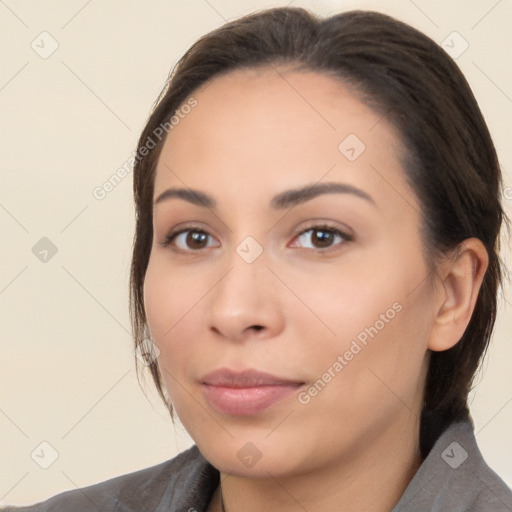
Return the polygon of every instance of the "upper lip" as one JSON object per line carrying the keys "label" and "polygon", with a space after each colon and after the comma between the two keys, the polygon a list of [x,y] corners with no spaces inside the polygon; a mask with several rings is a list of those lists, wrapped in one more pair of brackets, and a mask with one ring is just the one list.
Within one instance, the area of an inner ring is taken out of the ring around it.
{"label": "upper lip", "polygon": [[253,369],[248,369],[241,371],[236,371],[226,368],[222,368],[209,373],[202,377],[201,383],[214,386],[218,386],[238,388],[277,385],[298,385],[304,383],[299,381],[283,378],[264,372]]}

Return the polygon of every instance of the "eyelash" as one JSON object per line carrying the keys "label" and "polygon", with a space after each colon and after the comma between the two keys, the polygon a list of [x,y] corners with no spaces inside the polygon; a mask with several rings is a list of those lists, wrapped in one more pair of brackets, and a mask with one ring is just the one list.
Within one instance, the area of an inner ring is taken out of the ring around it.
{"label": "eyelash", "polygon": [[[336,227],[326,224],[315,225],[317,224],[308,227],[299,232],[294,238],[294,240],[309,232],[321,231],[329,233],[330,235],[339,236],[343,239],[342,245],[353,240],[353,236],[350,235]],[[158,244],[164,247],[170,246],[179,235],[188,232],[193,232],[205,234],[209,236],[212,236],[199,226],[190,225],[167,235],[165,242]],[[336,250],[337,245],[333,245],[325,248],[307,248],[310,250],[317,252],[329,252],[332,250]],[[175,251],[185,253],[198,253],[206,248],[198,249],[188,249],[174,248]]]}

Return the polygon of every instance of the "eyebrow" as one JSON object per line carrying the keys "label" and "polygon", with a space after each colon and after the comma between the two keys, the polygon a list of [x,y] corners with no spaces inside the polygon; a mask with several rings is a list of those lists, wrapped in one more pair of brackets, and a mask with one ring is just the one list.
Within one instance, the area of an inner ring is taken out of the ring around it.
{"label": "eyebrow", "polygon": [[[330,194],[334,193],[349,194],[363,199],[376,206],[376,203],[370,195],[364,191],[352,185],[334,182],[328,182],[319,184],[305,186],[301,188],[288,190],[280,193],[272,198],[270,205],[271,209],[282,210],[303,203],[323,194]],[[189,202],[195,205],[214,209],[217,205],[216,200],[207,194],[198,190],[181,188],[169,188],[164,191],[158,196],[154,202],[155,205],[167,200],[174,198],[178,198]]]}

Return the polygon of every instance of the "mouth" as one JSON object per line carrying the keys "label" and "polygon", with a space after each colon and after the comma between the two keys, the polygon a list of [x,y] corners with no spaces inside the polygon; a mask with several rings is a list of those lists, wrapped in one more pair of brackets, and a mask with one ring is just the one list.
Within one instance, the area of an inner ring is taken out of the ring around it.
{"label": "mouth", "polygon": [[265,410],[274,404],[296,393],[305,383],[303,382],[280,377],[264,372],[251,369],[238,372],[227,369],[221,369],[205,375],[201,380],[204,396],[213,408],[222,413],[230,415],[242,415],[246,416],[256,414]]}
{"label": "mouth", "polygon": [[222,368],[209,373],[200,379],[202,384],[213,386],[219,386],[235,388],[243,388],[265,386],[297,385],[305,383],[296,380],[279,377],[266,372],[259,371],[254,369],[248,369],[241,371],[236,371],[226,368]]}

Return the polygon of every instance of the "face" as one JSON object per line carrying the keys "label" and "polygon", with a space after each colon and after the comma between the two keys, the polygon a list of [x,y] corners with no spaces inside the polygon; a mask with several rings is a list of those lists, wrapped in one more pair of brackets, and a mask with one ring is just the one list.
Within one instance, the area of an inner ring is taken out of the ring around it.
{"label": "face", "polygon": [[[150,333],[160,352],[158,364],[175,411],[205,457],[221,471],[254,476],[289,475],[328,466],[376,448],[386,432],[405,432],[418,422],[427,365],[426,352],[433,314],[432,297],[420,234],[419,202],[406,182],[400,162],[401,139],[383,117],[367,108],[335,78],[312,72],[261,70],[239,71],[217,78],[193,94],[197,104],[169,133],[157,165],[154,190],[153,243],[144,286],[144,299]],[[204,376],[219,369],[263,371],[295,384],[237,389],[204,385]],[[185,189],[185,193],[166,193],[170,189]],[[308,192],[294,193],[306,187],[318,187]]]}

